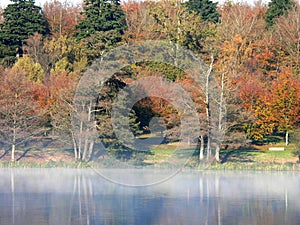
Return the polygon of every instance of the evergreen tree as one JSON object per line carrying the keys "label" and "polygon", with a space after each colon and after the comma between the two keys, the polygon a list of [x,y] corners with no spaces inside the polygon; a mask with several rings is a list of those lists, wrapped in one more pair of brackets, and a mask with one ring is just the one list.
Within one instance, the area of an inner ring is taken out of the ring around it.
{"label": "evergreen tree", "polygon": [[269,27],[273,26],[275,22],[274,23],[274,19],[279,17],[287,13],[288,11],[294,7],[295,7],[295,2],[292,0],[271,0],[268,5],[268,8],[265,15],[266,26]]}
{"label": "evergreen tree", "polygon": [[36,6],[34,0],[12,0],[13,4],[8,5],[5,9],[3,13],[4,22],[0,24],[0,59],[2,62],[2,64],[11,65],[15,62],[17,56],[22,56],[22,48],[24,41],[36,32],[45,35],[49,33],[47,22],[43,15],[40,7]]}
{"label": "evergreen tree", "polygon": [[217,2],[215,3],[210,0],[190,0],[185,3],[185,4],[189,10],[195,12],[196,14],[201,16],[202,20],[211,22],[216,23],[219,21],[220,15],[218,11],[217,10]]}
{"label": "evergreen tree", "polygon": [[125,29],[126,29],[126,25],[125,14],[120,5],[120,0],[114,0],[111,1],[107,0],[85,0],[85,5],[84,10],[82,13],[84,17],[83,19],[79,21],[78,26],[77,24],[76,29],[75,36],[80,40],[89,37],[98,32],[105,32],[114,30],[122,34]]}

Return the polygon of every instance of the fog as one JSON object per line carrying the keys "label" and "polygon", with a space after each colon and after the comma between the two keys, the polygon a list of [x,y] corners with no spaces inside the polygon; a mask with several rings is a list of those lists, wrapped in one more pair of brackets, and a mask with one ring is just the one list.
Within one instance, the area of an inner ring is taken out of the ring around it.
{"label": "fog", "polygon": [[[299,172],[228,172],[196,171],[181,171],[165,181],[154,185],[131,187],[118,184],[105,179],[92,169],[0,169],[0,225],[25,224],[38,225],[51,224],[55,225],[80,224],[192,224],[298,224],[300,207],[298,199],[300,195],[300,181]],[[132,180],[136,179],[148,181],[153,179],[153,176],[169,174],[169,171],[141,170],[123,170],[106,170],[106,176],[110,172]]]}

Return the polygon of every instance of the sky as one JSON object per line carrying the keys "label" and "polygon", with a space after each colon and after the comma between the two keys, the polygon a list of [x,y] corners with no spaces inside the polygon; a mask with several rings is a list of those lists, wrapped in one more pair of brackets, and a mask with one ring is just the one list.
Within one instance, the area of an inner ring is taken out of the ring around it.
{"label": "sky", "polygon": [[[36,5],[40,6],[44,6],[42,5],[47,1],[53,1],[51,0],[35,0],[36,4]],[[0,5],[2,7],[4,7],[11,3],[9,0],[1,0]],[[247,2],[251,4],[252,4],[258,0],[232,0],[235,2]],[[66,0],[68,2],[71,2],[75,4],[80,3],[84,0]],[[212,0],[215,2],[223,3],[226,0]],[[270,0],[262,0],[264,4],[265,3],[269,1]],[[65,0],[61,0],[61,1],[65,1]]]}

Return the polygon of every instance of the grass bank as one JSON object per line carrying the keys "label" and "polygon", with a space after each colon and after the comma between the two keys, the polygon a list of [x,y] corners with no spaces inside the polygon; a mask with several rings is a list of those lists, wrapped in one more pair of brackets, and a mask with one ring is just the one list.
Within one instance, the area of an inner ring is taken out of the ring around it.
{"label": "grass bank", "polygon": [[[189,157],[184,169],[214,170],[257,170],[261,171],[268,170],[300,170],[299,156],[295,155],[295,151],[298,150],[296,146],[292,144],[286,147],[284,151],[269,151],[268,147],[279,147],[284,146],[284,143],[278,143],[274,144],[257,146],[254,145],[247,149],[227,150],[221,150],[220,154],[221,162],[199,162],[197,152],[193,156]],[[17,162],[10,162],[10,152],[0,152],[0,168],[8,168],[12,167],[25,168],[85,168],[96,167],[100,164],[96,164],[93,162],[78,162],[74,161],[72,150],[68,149],[45,149],[41,150],[37,149],[33,149],[26,151],[21,151],[17,152]],[[147,154],[143,160],[141,165],[153,165],[159,163],[163,163],[168,160],[180,143],[169,143],[156,146],[151,150],[151,154]],[[103,158],[105,164],[110,164],[112,163]],[[180,146],[182,149],[188,146]]]}

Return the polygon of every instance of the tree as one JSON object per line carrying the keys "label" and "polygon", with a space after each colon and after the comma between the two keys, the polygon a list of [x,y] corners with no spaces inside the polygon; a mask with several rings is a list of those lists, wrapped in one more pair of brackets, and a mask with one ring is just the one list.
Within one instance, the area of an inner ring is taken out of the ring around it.
{"label": "tree", "polygon": [[85,47],[83,43],[76,41],[74,37],[70,37],[63,35],[59,37],[54,37],[50,40],[46,40],[44,46],[44,50],[49,56],[52,66],[51,71],[56,73],[61,72],[70,72],[79,73],[85,70],[87,65],[87,57],[88,51]]}
{"label": "tree", "polygon": [[[198,54],[202,52],[203,48],[203,42],[207,36],[213,36],[215,32],[213,29],[202,22],[201,17],[192,12],[189,11],[186,6],[174,0],[168,0],[161,2],[152,2],[148,6],[149,13],[155,20],[157,24],[156,26],[152,27],[153,32],[159,32],[162,37],[175,43],[177,47],[180,45],[193,51]],[[177,66],[175,61],[174,63],[176,67]],[[176,51],[176,49],[173,50]]]}
{"label": "tree", "polygon": [[0,6],[0,23],[2,23],[4,21],[3,14],[4,9]]}
{"label": "tree", "polygon": [[266,26],[268,27],[272,27],[275,23],[274,19],[279,17],[285,14],[291,9],[295,6],[295,2],[292,0],[271,0],[268,5],[268,8],[265,15]]}
{"label": "tree", "polygon": [[30,80],[38,82],[42,82],[43,76],[44,76],[44,72],[40,64],[38,63],[32,62],[34,61],[27,56],[25,56],[23,57],[18,59],[18,61],[16,62],[12,68],[12,70],[17,72],[19,71],[23,73],[28,76]]}
{"label": "tree", "polygon": [[299,124],[300,105],[299,90],[299,81],[290,68],[281,68],[277,78],[275,78],[270,82],[263,84],[257,76],[253,80],[243,81],[243,91],[241,91],[241,96],[243,100],[243,106],[246,110],[251,111],[254,120],[250,123],[246,124],[246,128],[250,137],[256,141],[260,141],[266,136],[277,133],[284,133],[287,146],[289,142],[289,133],[295,129]]}
{"label": "tree", "polygon": [[222,40],[230,41],[231,39],[237,35],[241,36],[241,38],[250,40],[254,40],[262,36],[264,32],[265,25],[264,16],[265,11],[265,7],[258,4],[254,6],[251,6],[244,3],[239,3],[233,4],[230,2],[226,2],[220,10],[222,19],[219,27],[221,35]]}
{"label": "tree", "polygon": [[[261,35],[261,29],[265,28],[261,24],[262,19],[261,12],[262,10],[260,6],[251,7],[245,4],[227,4],[223,6],[221,11],[222,15],[222,19],[221,23],[217,25],[217,33],[211,41],[206,43],[205,48],[211,49],[215,57],[212,67],[219,84],[219,89],[215,98],[210,101],[217,101],[218,106],[213,110],[218,112],[216,116],[211,118],[210,123],[216,123],[214,131],[216,138],[212,137],[213,144],[212,145],[215,149],[215,160],[220,161],[219,153],[221,148],[221,140],[224,138],[227,145],[233,148],[238,144],[245,144],[245,136],[243,132],[243,125],[247,120],[247,115],[240,106],[241,102],[239,95],[240,88],[247,76],[253,68],[251,63],[252,49],[252,42]],[[226,133],[225,138],[223,134]]]}
{"label": "tree", "polygon": [[66,2],[62,2],[55,0],[51,0],[50,2],[46,2],[43,7],[44,14],[49,24],[49,28],[52,36],[59,37],[63,35],[72,35],[77,24],[77,22],[81,8],[81,6],[77,5],[70,4],[69,2],[65,1]]}
{"label": "tree", "polygon": [[35,34],[31,36],[26,40],[25,39],[25,44],[23,47],[24,55],[31,59],[34,63],[41,65],[43,69],[45,74],[49,74],[52,62],[51,59],[50,51],[49,53],[45,47],[45,43],[47,43],[48,42],[44,40],[42,35],[37,33],[33,33]]}
{"label": "tree", "polygon": [[56,73],[50,73],[48,79],[44,80],[45,86],[44,85],[43,96],[41,93],[41,100],[40,100],[43,104],[50,121],[50,125],[53,133],[62,141],[73,146],[75,159],[76,160],[80,159],[78,156],[78,152],[77,145],[72,127],[71,120],[72,113],[73,109],[73,100],[76,88],[78,81],[78,76],[75,74],[69,74],[65,71],[60,71]]}
{"label": "tree", "polygon": [[29,140],[33,136],[41,133],[43,129],[40,108],[38,102],[34,98],[34,83],[25,75],[18,71],[9,70],[0,72],[0,84],[1,82],[0,90],[0,140],[10,146],[12,152],[10,160],[15,161],[15,151],[17,146]]}
{"label": "tree", "polygon": [[14,3],[7,6],[3,12],[4,22],[0,26],[0,59],[4,65],[11,65],[15,61],[16,57],[21,57],[23,53],[22,47],[24,43],[24,40],[28,39],[32,35],[36,32],[45,35],[49,33],[48,25],[46,20],[43,15],[40,7],[34,5],[34,0],[13,0]]}
{"label": "tree", "polygon": [[292,73],[291,69],[287,68],[283,68],[280,73],[278,78],[272,82],[273,84],[270,90],[268,102],[270,102],[270,107],[271,115],[273,118],[276,129],[276,131],[285,133],[285,142],[287,146],[289,143],[289,132],[293,131],[293,130],[300,121],[300,99],[299,95],[300,85],[299,80],[292,77]]}
{"label": "tree", "polygon": [[164,38],[164,36],[159,32],[153,32],[154,27],[157,27],[157,24],[155,20],[149,13],[148,6],[152,2],[144,1],[125,1],[127,2],[123,2],[122,6],[126,14],[126,21],[128,28],[125,30],[124,39],[129,42],[131,41],[150,40],[158,40]]}
{"label": "tree", "polygon": [[84,10],[82,13],[82,18],[76,27],[75,36],[78,41],[80,41],[86,51],[89,63],[93,62],[93,60],[102,56],[104,52],[111,48],[115,46],[122,41],[122,37],[126,28],[126,23],[125,14],[122,8],[121,8],[119,0],[110,1],[106,0],[86,0],[85,3]]}
{"label": "tree", "polygon": [[287,14],[283,15],[275,20],[277,22],[274,26],[273,33],[275,41],[281,48],[285,52],[286,58],[285,60],[291,67],[296,68],[297,71],[300,72],[300,20],[300,5],[298,4],[297,6],[290,10]]}
{"label": "tree", "polygon": [[126,25],[125,14],[120,5],[120,0],[107,1],[109,0],[85,0],[84,12],[82,12],[83,18],[79,22],[76,28],[75,36],[80,40],[84,38],[89,37],[93,34],[95,34],[98,32],[105,32],[113,30],[118,31],[121,36],[124,32]]}
{"label": "tree", "polygon": [[190,0],[184,3],[187,7],[189,10],[194,12],[201,17],[202,20],[205,21],[216,23],[219,22],[220,16],[219,12],[217,10],[217,4],[219,3],[215,2],[215,3],[210,0]]}

